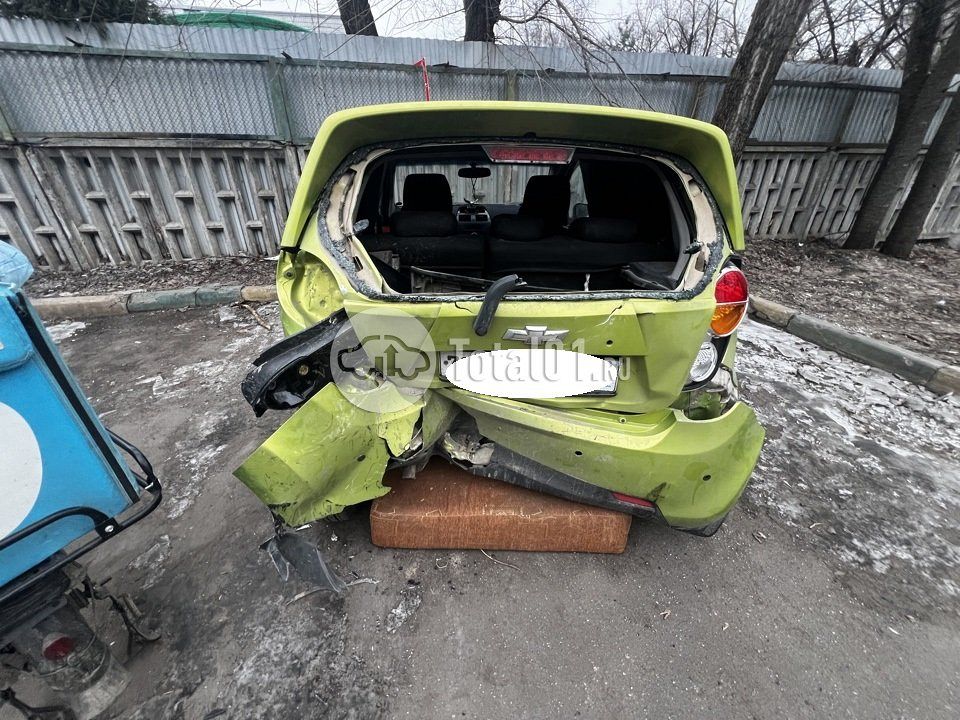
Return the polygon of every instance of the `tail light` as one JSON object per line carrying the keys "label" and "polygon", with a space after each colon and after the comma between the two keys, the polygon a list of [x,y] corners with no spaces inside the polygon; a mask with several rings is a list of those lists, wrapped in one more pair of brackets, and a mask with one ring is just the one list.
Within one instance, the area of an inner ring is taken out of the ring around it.
{"label": "tail light", "polygon": [[703,383],[710,379],[715,373],[717,366],[720,361],[720,353],[713,339],[709,338],[701,345],[687,379],[687,385]]}
{"label": "tail light", "polygon": [[739,326],[746,314],[749,291],[747,279],[741,270],[735,267],[727,267],[721,271],[716,283],[715,292],[716,306],[711,322],[711,332],[717,337],[725,337],[733,333]]}
{"label": "tail light", "polygon": [[41,650],[43,657],[52,662],[60,662],[66,659],[74,650],[76,646],[75,640],[68,635],[55,633],[47,636],[43,639]]}

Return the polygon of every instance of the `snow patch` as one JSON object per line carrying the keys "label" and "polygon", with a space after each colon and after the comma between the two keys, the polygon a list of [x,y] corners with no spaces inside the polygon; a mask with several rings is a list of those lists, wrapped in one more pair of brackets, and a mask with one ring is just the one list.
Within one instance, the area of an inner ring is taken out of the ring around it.
{"label": "snow patch", "polygon": [[130,567],[135,570],[142,570],[147,569],[151,571],[147,576],[143,584],[143,589],[147,589],[155,585],[163,575],[165,570],[163,564],[169,555],[171,544],[170,536],[165,534],[159,537],[157,542],[130,563]]}
{"label": "snow patch", "polygon": [[746,497],[803,533],[817,522],[816,541],[829,549],[839,561],[887,577],[896,572],[898,583],[908,569],[911,579],[924,586],[928,603],[937,604],[956,596],[960,549],[956,543],[956,518],[960,516],[960,403],[956,398],[939,399],[936,394],[897,377],[830,352],[769,326],[747,321],[740,331],[737,367],[744,398],[754,406],[768,436]]}
{"label": "snow patch", "polygon": [[55,343],[60,343],[65,340],[70,338],[87,327],[87,323],[79,321],[66,321],[47,327],[48,333]]}

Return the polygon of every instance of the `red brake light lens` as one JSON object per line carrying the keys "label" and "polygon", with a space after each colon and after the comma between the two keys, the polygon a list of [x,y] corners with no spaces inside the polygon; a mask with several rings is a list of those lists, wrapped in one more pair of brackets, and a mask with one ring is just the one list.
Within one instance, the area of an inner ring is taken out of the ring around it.
{"label": "red brake light lens", "polygon": [[749,295],[748,281],[742,271],[736,268],[730,268],[723,271],[717,281],[715,293],[716,303],[740,302],[746,302]]}
{"label": "red brake light lens", "polygon": [[714,335],[722,337],[732,334],[739,326],[746,314],[749,291],[748,281],[742,271],[735,267],[730,267],[722,270],[715,287],[716,306],[711,323],[711,330]]}
{"label": "red brake light lens", "polygon": [[74,639],[64,634],[48,635],[43,641],[41,649],[42,656],[52,662],[60,662],[64,660],[74,651],[76,643]]}
{"label": "red brake light lens", "polygon": [[573,154],[573,148],[559,147],[529,146],[515,145],[496,146],[484,145],[484,150],[492,162],[509,163],[554,164],[568,164]]}

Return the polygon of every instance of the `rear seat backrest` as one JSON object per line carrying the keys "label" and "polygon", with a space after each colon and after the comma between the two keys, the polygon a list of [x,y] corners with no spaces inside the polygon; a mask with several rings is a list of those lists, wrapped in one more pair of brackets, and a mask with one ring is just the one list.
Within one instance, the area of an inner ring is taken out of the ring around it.
{"label": "rear seat backrest", "polygon": [[652,167],[605,161],[585,163],[582,168],[584,187],[588,203],[589,217],[575,219],[570,228],[570,234],[579,239],[590,243],[637,244],[637,260],[656,260],[674,257],[671,208],[663,178]]}
{"label": "rear seat backrest", "polygon": [[587,217],[574,220],[570,227],[570,235],[584,241],[599,243],[627,243],[637,241],[641,224],[635,220],[624,218],[597,218]]}
{"label": "rear seat backrest", "polygon": [[535,241],[559,232],[566,223],[570,197],[569,180],[560,176],[541,175],[531,177],[526,184],[522,203],[516,215],[505,214],[494,217],[491,226],[491,236],[515,242]]}
{"label": "rear seat backrest", "polygon": [[566,225],[570,200],[570,189],[569,180],[563,176],[544,175],[531,177],[526,184],[523,201],[519,210],[519,216],[535,216],[543,219],[546,225],[545,229],[547,233],[555,233]]}
{"label": "rear seat backrest", "polygon": [[392,214],[390,222],[393,234],[399,237],[437,237],[456,234],[457,230],[457,223],[452,211],[452,196],[449,183],[444,175],[437,173],[408,175],[404,180],[402,209]]}
{"label": "rear seat backrest", "polygon": [[490,236],[514,242],[524,242],[540,240],[546,236],[545,223],[542,218],[509,214],[494,216],[491,225]]}

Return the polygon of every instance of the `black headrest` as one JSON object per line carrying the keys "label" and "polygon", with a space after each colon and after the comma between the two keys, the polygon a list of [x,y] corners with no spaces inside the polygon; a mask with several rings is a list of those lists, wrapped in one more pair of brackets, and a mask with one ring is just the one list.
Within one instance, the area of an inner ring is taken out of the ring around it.
{"label": "black headrest", "polygon": [[570,188],[568,179],[560,176],[543,175],[531,177],[527,182],[519,214],[536,216],[544,219],[550,231],[558,228],[566,223],[570,200]]}
{"label": "black headrest", "polygon": [[631,219],[611,218],[578,218],[570,224],[570,234],[581,240],[598,243],[624,243],[637,241],[640,229],[639,222]]}
{"label": "black headrest", "polygon": [[400,237],[439,237],[456,234],[457,230],[457,222],[452,212],[432,211],[409,211],[405,209],[394,213],[391,217],[391,227],[393,235]]}
{"label": "black headrest", "polygon": [[645,230],[651,224],[669,216],[663,209],[669,206],[663,182],[655,170],[644,164],[609,161],[590,161],[581,164],[584,187],[590,215],[594,217],[611,218],[627,218],[643,221]]}
{"label": "black headrest", "polygon": [[494,237],[510,241],[522,242],[539,240],[546,235],[544,218],[535,216],[503,214],[494,217],[491,224],[490,234]]}
{"label": "black headrest", "polygon": [[402,211],[435,211],[452,212],[452,195],[448,180],[443,174],[433,173],[429,174],[410,174],[404,180],[402,206]]}

